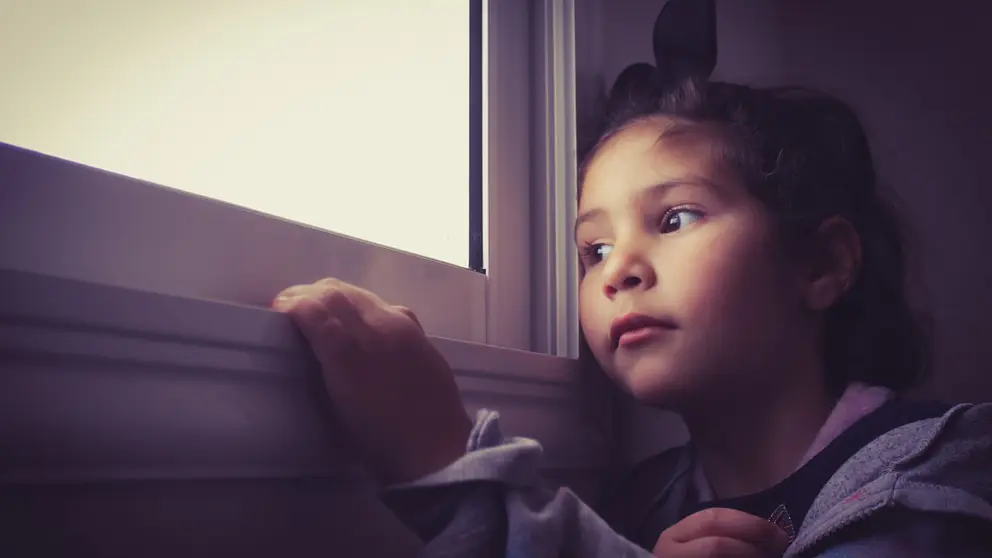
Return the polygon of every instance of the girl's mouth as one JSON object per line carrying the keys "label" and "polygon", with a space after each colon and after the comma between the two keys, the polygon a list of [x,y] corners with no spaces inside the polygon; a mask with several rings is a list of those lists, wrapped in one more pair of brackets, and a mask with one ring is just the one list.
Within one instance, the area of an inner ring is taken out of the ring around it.
{"label": "girl's mouth", "polygon": [[610,338],[612,350],[616,350],[621,347],[627,348],[636,346],[674,329],[676,326],[670,320],[660,319],[642,314],[630,313],[613,321],[610,330]]}
{"label": "girl's mouth", "polygon": [[657,326],[648,326],[628,331],[621,335],[617,341],[617,348],[631,348],[644,343],[668,332],[672,328]]}

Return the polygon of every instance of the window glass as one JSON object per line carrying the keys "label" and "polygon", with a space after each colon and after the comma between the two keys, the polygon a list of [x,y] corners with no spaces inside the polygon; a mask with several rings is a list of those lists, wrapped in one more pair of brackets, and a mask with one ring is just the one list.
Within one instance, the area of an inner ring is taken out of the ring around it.
{"label": "window glass", "polygon": [[0,141],[20,146],[461,266],[469,264],[469,163],[470,3],[463,0],[206,0],[134,1],[124,0],[16,0],[0,3]]}

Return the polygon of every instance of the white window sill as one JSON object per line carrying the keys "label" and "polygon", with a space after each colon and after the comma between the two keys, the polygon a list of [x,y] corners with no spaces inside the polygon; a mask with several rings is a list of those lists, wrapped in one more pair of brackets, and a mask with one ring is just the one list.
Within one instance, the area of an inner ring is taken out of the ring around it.
{"label": "white window sill", "polygon": [[[307,346],[286,316],[266,309],[134,290],[16,271],[0,271],[0,351],[5,355],[0,385],[0,455],[15,456],[0,463],[0,482],[34,482],[152,478],[253,478],[334,476],[351,468],[332,424],[316,364]],[[536,438],[546,446],[547,467],[588,468],[603,465],[609,424],[596,418],[581,395],[583,378],[573,360],[438,338],[433,340],[455,369],[457,380],[470,411],[483,406],[501,411],[505,433]]]}

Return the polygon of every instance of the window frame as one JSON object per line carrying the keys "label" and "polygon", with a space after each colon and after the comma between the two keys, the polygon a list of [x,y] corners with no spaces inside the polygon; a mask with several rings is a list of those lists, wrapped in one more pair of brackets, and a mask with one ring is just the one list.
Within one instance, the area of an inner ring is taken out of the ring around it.
{"label": "window frame", "polygon": [[533,132],[531,125],[533,88],[530,70],[534,52],[531,34],[533,14],[531,7],[533,3],[526,0],[486,1],[488,44],[488,101],[486,105],[488,141],[487,167],[488,195],[487,204],[488,260],[486,340],[487,344],[523,350],[533,350],[531,309],[540,302],[531,298],[533,271],[531,267],[532,237],[532,210],[528,202],[534,185],[531,180]]}
{"label": "window frame", "polygon": [[[573,359],[579,358],[578,263],[572,228],[577,208],[577,132],[576,113],[575,0],[544,0],[532,3],[525,0],[508,0],[504,2],[489,2],[489,30],[498,34],[502,28],[530,28],[528,54],[524,55],[525,41],[490,42],[489,79],[529,73],[532,81],[489,90],[489,183],[500,187],[489,189],[489,241],[490,275],[488,299],[488,343]],[[519,161],[528,161],[528,168],[520,167]],[[521,227],[521,214],[529,228]],[[519,99],[528,99],[526,110]]]}
{"label": "window frame", "polygon": [[579,357],[578,275],[579,265],[573,231],[578,199],[577,169],[576,52],[575,42],[576,18],[574,0],[547,0],[539,4],[535,22],[538,55],[535,80],[537,99],[535,103],[534,120],[537,124],[535,136],[535,152],[542,155],[534,158],[532,180],[534,185],[531,201],[534,236],[532,244],[534,248],[531,262],[534,279],[532,290],[535,301],[532,318],[533,328],[533,351],[575,359]]}
{"label": "window frame", "polygon": [[[486,169],[487,275],[343,235],[304,226],[202,196],[46,158],[26,161],[31,155],[4,145],[4,164],[19,168],[27,182],[15,187],[32,190],[31,194],[14,196],[5,209],[14,215],[2,225],[6,238],[32,238],[32,248],[7,246],[2,253],[4,267],[173,294],[264,306],[275,292],[286,286],[332,275],[369,289],[391,302],[413,307],[431,335],[575,358],[578,334],[574,295],[574,254],[569,223],[574,216],[574,178],[568,169],[574,166],[574,71],[571,3],[560,0],[486,2],[488,26],[488,153]],[[45,215],[58,229],[30,221],[30,215]],[[131,261],[126,268],[113,260],[123,256]],[[88,220],[102,222],[102,230],[92,230]],[[560,341],[560,331],[570,331],[571,341]],[[168,217],[183,227],[169,231]],[[77,207],[86,207],[89,215],[79,215]],[[259,273],[259,260],[270,269]]]}
{"label": "window frame", "polygon": [[[488,275],[194,195],[0,144],[0,268],[4,283],[21,286],[0,296],[0,327],[19,335],[6,345],[54,366],[67,354],[56,358],[60,332],[72,330],[91,336],[122,356],[104,358],[102,367],[124,367],[141,377],[149,355],[126,348],[142,339],[171,339],[176,345],[157,359],[179,371],[208,366],[174,356],[195,353],[206,346],[242,348],[219,357],[210,364],[246,372],[233,383],[232,399],[249,387],[250,368],[261,366],[264,374],[286,375],[305,368],[308,354],[286,317],[266,309],[272,296],[288,285],[334,276],[374,291],[389,302],[414,308],[433,341],[452,365],[468,407],[500,409],[507,434],[533,437],[545,444],[548,468],[595,469],[605,466],[610,443],[607,400],[583,372],[578,363],[577,266],[570,226],[575,211],[574,8],[571,0],[491,0],[487,2],[488,36]],[[208,407],[194,405],[190,412],[208,430],[212,419]],[[272,401],[268,412],[288,412],[285,402]],[[313,432],[317,426],[295,418],[297,427]],[[290,360],[264,360],[275,351]],[[52,392],[53,401],[70,396]]]}

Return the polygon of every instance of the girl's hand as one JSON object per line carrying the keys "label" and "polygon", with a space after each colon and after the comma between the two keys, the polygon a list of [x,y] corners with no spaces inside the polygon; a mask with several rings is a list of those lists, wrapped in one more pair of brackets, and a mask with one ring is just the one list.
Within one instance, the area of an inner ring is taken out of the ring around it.
{"label": "girl's hand", "polygon": [[293,286],[282,291],[272,304],[273,308],[289,315],[309,342],[321,365],[325,383],[339,420],[362,452],[366,467],[384,484],[408,482],[443,468],[464,455],[472,424],[463,405],[449,365],[426,337],[416,317],[409,309],[389,305],[372,293],[332,278],[326,278],[313,284]]}
{"label": "girl's hand", "polygon": [[688,516],[662,533],[653,551],[657,558],[768,558],[782,556],[789,543],[788,537],[782,529],[765,519],[729,508],[710,508]]}

